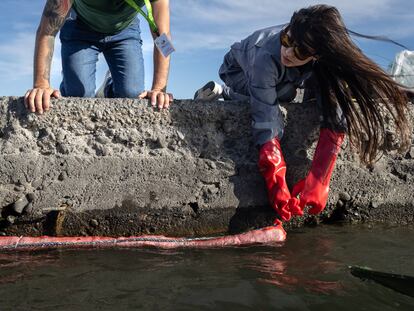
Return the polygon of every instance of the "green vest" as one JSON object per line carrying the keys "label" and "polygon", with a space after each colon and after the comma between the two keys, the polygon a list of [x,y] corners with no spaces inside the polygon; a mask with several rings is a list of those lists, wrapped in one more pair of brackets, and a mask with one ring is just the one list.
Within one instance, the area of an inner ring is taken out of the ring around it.
{"label": "green vest", "polygon": [[[119,32],[126,28],[136,17],[137,11],[129,5],[123,0],[74,0],[73,6],[78,16],[78,18],[86,24],[92,29],[98,32],[106,34],[114,34]],[[143,7],[144,5],[144,0],[134,0],[138,6]],[[153,2],[157,0],[149,0]]]}

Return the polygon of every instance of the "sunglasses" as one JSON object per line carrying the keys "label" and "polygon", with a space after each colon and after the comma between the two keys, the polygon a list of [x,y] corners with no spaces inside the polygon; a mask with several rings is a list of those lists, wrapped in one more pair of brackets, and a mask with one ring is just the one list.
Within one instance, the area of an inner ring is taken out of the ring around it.
{"label": "sunglasses", "polygon": [[305,60],[313,55],[307,51],[305,51],[295,43],[289,35],[288,36],[289,27],[287,27],[281,31],[280,36],[281,45],[285,47],[286,48],[293,48],[294,54],[297,59],[302,61]]}

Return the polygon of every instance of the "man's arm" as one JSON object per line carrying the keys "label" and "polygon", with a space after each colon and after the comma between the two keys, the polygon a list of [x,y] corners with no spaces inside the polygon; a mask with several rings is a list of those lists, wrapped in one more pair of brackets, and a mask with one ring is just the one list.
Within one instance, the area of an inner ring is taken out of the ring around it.
{"label": "man's arm", "polygon": [[41,114],[45,111],[49,110],[50,104],[49,106],[50,97],[59,97],[59,92],[50,87],[50,72],[54,49],[55,36],[65,22],[66,17],[70,10],[74,0],[47,0],[36,35],[34,58],[34,69],[33,88],[27,91],[25,95],[25,103],[28,109],[32,112],[37,112]]}
{"label": "man's arm", "polygon": [[[154,60],[154,71],[152,87],[152,91],[146,91],[140,94],[139,98],[150,98],[153,106],[158,105],[160,109],[169,107],[170,103],[173,99],[172,94],[166,93],[170,61],[170,57],[165,58],[154,45],[153,62]],[[160,34],[164,33],[170,38],[170,21],[169,0],[156,0],[158,1],[152,2],[154,18]],[[156,39],[156,34],[152,33],[153,38]]]}

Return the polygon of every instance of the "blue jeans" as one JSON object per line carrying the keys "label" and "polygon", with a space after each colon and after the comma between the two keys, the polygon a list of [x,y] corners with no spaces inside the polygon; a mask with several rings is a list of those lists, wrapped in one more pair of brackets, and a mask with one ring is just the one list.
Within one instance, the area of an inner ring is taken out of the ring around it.
{"label": "blue jeans", "polygon": [[95,97],[96,79],[96,64],[98,60],[98,56],[102,51],[112,76],[112,85],[105,90],[105,97],[136,98],[144,89],[144,63],[142,51],[142,43],[138,18],[133,21],[127,28],[117,34],[111,35],[103,34],[90,29],[87,25],[77,18],[75,11],[72,10],[60,32],[60,38],[62,45],[61,51],[63,80],[60,86],[60,91],[63,96],[83,97]]}

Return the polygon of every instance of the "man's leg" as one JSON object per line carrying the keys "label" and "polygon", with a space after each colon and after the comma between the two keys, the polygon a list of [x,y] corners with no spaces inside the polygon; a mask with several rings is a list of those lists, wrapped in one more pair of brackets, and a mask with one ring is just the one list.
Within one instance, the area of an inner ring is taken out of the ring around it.
{"label": "man's leg", "polygon": [[63,96],[83,97],[94,97],[95,91],[95,84],[96,64],[98,60],[99,49],[95,44],[94,40],[98,35],[92,31],[90,31],[76,19],[69,18],[61,29],[60,37],[62,45],[61,51],[63,80],[60,86],[60,91]]}
{"label": "man's leg", "polygon": [[111,85],[104,91],[106,92],[105,96],[108,97],[133,98],[137,98],[140,93],[144,91],[144,62],[142,50],[142,41],[140,36],[139,21],[138,19],[127,28],[118,34],[111,37],[109,41],[105,44],[104,55],[109,67],[112,77],[112,87]]}

